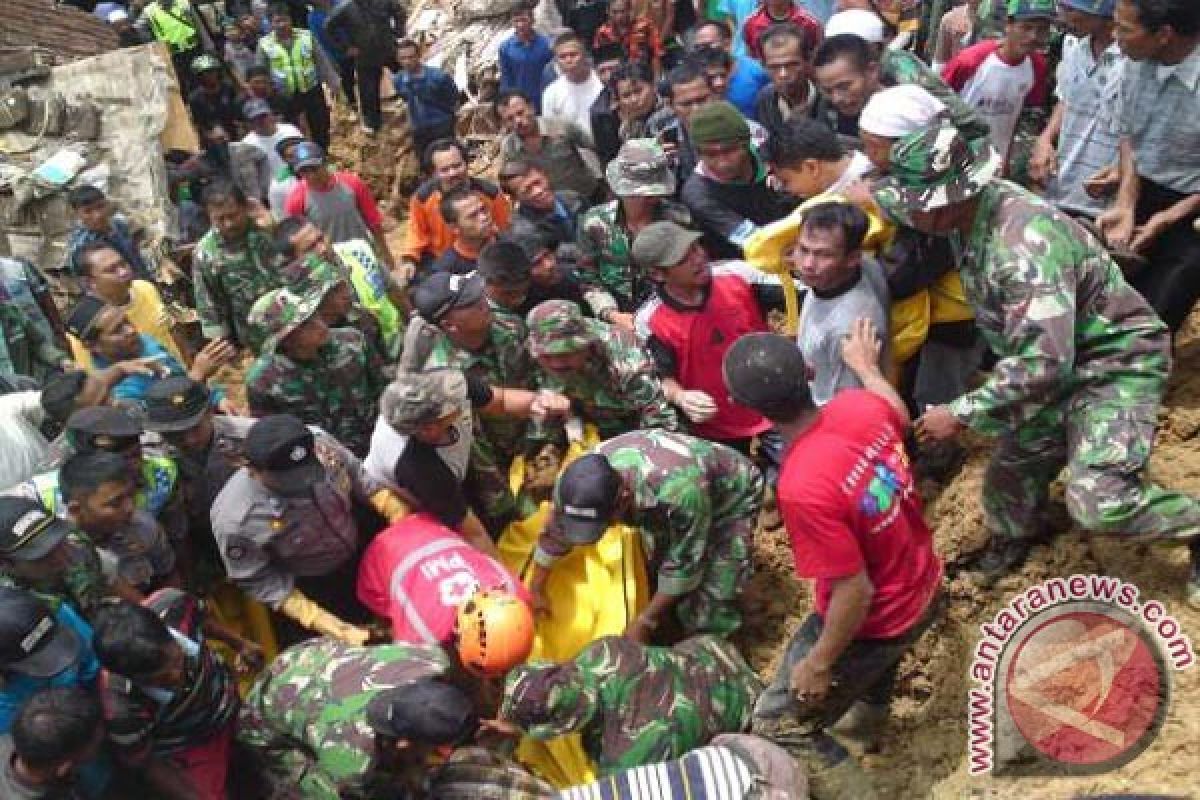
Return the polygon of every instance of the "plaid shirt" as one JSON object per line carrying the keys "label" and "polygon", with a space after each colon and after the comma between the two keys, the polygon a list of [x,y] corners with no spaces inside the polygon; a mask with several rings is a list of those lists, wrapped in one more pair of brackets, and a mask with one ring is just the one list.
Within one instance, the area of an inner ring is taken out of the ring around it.
{"label": "plaid shirt", "polygon": [[649,17],[641,16],[633,20],[628,31],[622,36],[616,32],[611,23],[604,24],[596,32],[593,42],[593,50],[609,45],[616,44],[622,47],[629,61],[640,61],[657,63],[661,59],[663,52],[661,38],[655,25]]}

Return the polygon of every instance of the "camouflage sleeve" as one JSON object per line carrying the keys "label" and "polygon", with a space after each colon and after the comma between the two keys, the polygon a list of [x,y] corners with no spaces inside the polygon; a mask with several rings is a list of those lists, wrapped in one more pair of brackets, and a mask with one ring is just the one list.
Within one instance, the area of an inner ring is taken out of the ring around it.
{"label": "camouflage sleeve", "polygon": [[211,340],[221,338],[234,339],[233,331],[230,325],[227,301],[221,288],[215,279],[211,258],[202,244],[195,248],[193,270],[193,286],[195,306],[201,325],[201,331],[204,337]]}
{"label": "camouflage sleeve", "polygon": [[711,505],[704,486],[697,481],[691,483],[687,493],[687,502],[683,504],[673,503],[667,515],[668,537],[665,548],[663,560],[658,570],[657,591],[665,595],[678,596],[691,592],[701,583],[706,566],[705,557],[712,520]]}
{"label": "camouflage sleeve", "polygon": [[579,257],[577,274],[585,301],[595,316],[601,319],[605,312],[618,309],[618,303],[611,293],[605,288],[600,276],[599,267],[604,251],[604,244],[601,239],[605,227],[600,219],[586,213],[580,220],[577,241]]}
{"label": "camouflage sleeve", "polygon": [[674,407],[668,401],[664,393],[661,382],[657,376],[654,362],[643,348],[632,343],[621,373],[622,381],[622,394],[627,398],[629,405],[640,409],[640,419],[639,426],[643,429],[662,429],[672,431],[683,431],[679,417]]}
{"label": "camouflage sleeve", "polygon": [[1013,430],[1031,419],[1047,404],[1055,402],[1073,370],[1075,358],[1075,319],[1076,295],[1073,283],[1050,252],[1039,264],[1018,262],[1002,265],[987,265],[984,269],[998,285],[994,293],[1000,300],[999,314],[1003,317],[1003,330],[998,334],[1006,346],[988,381],[980,387],[951,402],[950,411],[960,421],[980,433],[994,435]]}

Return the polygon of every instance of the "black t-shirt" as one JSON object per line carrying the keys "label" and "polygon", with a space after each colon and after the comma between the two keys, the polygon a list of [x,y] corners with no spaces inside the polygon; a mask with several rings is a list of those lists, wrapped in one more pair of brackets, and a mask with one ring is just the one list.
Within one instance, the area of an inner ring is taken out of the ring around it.
{"label": "black t-shirt", "polygon": [[461,253],[453,246],[431,263],[430,272],[447,272],[457,275],[465,275],[475,271],[477,266],[477,259],[468,258]]}
{"label": "black t-shirt", "polygon": [[224,126],[231,139],[238,139],[238,127],[241,121],[240,103],[233,89],[226,84],[222,84],[215,96],[200,88],[195,89],[189,94],[188,103],[196,128],[203,130],[209,123],[218,122]]}
{"label": "black t-shirt", "polygon": [[590,53],[596,30],[606,22],[609,0],[556,0],[556,4],[565,25],[581,37],[585,41],[586,48]]}

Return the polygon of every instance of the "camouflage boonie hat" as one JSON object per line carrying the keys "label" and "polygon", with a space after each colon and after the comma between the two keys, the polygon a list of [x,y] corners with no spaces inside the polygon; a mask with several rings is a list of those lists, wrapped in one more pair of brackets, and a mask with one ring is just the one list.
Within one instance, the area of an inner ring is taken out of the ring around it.
{"label": "camouflage boonie hat", "polygon": [[421,424],[437,419],[462,409],[467,404],[467,381],[462,371],[454,369],[437,369],[424,372],[398,373],[393,381],[385,389],[380,399],[380,412],[385,421],[401,434],[410,434]]}
{"label": "camouflage boonie hat", "polygon": [[591,346],[596,340],[589,328],[580,308],[575,302],[558,299],[543,301],[530,311],[526,319],[529,336],[529,350],[535,358],[545,355],[559,355],[577,352]]}
{"label": "camouflage boonie hat", "polygon": [[286,337],[316,314],[320,301],[319,297],[301,295],[294,293],[288,289],[277,289],[266,293],[255,302],[248,315],[248,323],[262,338],[262,353],[273,352]]}
{"label": "camouflage boonie hat", "polygon": [[532,662],[515,668],[506,677],[504,697],[498,716],[527,732],[533,729],[570,731],[578,728],[581,723],[592,716],[596,700],[595,694],[585,686],[578,666],[571,662],[560,664],[545,662]]}
{"label": "camouflage boonie hat", "polygon": [[1007,16],[1011,19],[1021,20],[1032,19],[1054,19],[1057,15],[1055,0],[1008,0],[1006,10]]}
{"label": "camouflage boonie hat", "polygon": [[349,281],[349,274],[345,269],[314,254],[310,254],[286,264],[282,269],[282,275],[285,281],[296,293],[315,295],[319,302],[331,290],[341,283]]}
{"label": "camouflage boonie hat", "polygon": [[195,74],[199,74],[204,72],[220,70],[221,66],[220,62],[213,56],[208,54],[203,54],[195,58],[191,63],[191,71]]}
{"label": "camouflage boonie hat", "polygon": [[996,150],[988,145],[977,155],[952,123],[946,122],[914,133],[899,140],[892,148],[890,174],[875,185],[874,198],[883,210],[901,222],[908,222],[910,212],[935,210],[973,198],[1000,172],[1002,161]]}
{"label": "camouflage boonie hat", "polygon": [[676,177],[659,142],[651,138],[627,140],[621,147],[615,159],[610,162],[606,169],[606,179],[614,195],[630,197],[670,197],[676,192]]}

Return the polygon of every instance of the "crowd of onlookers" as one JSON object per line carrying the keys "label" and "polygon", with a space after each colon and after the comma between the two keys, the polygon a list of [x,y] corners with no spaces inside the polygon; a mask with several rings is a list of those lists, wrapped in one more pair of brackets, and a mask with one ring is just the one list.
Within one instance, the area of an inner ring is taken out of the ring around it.
{"label": "crowd of onlookers", "polygon": [[[0,258],[0,797],[225,798],[870,798],[876,790],[839,736],[882,747],[900,659],[941,614],[943,569],[922,514],[915,478],[953,476],[963,429],[998,439],[982,488],[987,545],[958,567],[985,586],[1016,569],[1054,533],[1048,487],[1063,472],[1065,510],[1079,527],[1101,534],[1187,542],[1193,554],[1185,600],[1200,605],[1200,505],[1144,479],[1173,342],[1200,293],[1200,12],[1190,0],[812,0],[557,0],[564,31],[536,31],[533,8],[518,7],[498,52],[499,166],[494,176],[474,175],[472,144],[455,137],[463,91],[404,31],[406,9],[392,0],[264,4],[158,0],[81,4],[117,29],[123,46],[156,40],[168,47],[203,149],[166,156],[176,218],[171,251],[191,281],[167,283],[137,231],[98,186],[75,185],[66,197],[76,216],[63,267],[73,291],[60,309],[37,268]],[[790,536],[798,575],[815,583],[813,607],[765,684],[734,648],[758,527]],[[352,105],[365,135],[381,130],[384,74],[403,103],[424,172],[394,235],[367,182],[329,157],[332,105]],[[635,540],[649,583],[619,628],[556,661],[527,660],[591,586],[583,559]],[[588,768],[557,777],[512,749],[519,737],[555,740],[575,733]],[[512,532],[537,527],[517,557]]]}

